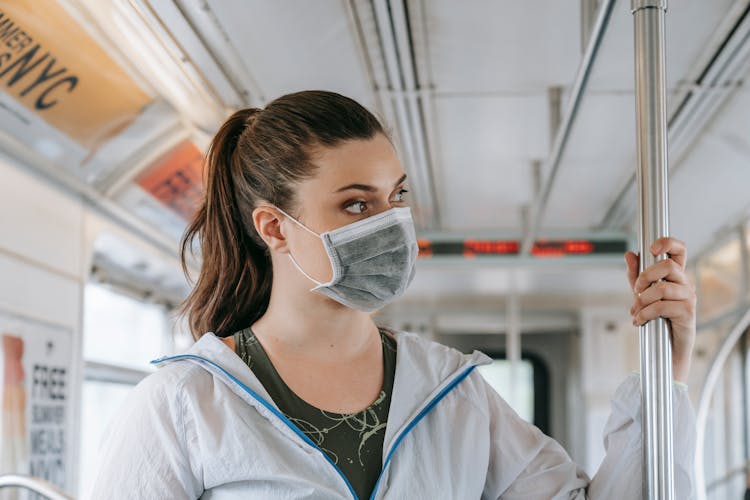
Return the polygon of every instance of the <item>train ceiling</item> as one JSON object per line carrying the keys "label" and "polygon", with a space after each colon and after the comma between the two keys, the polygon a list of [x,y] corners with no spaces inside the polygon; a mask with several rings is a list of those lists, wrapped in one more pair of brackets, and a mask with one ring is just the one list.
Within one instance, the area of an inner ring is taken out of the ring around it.
{"label": "train ceiling", "polygon": [[[412,185],[421,233],[432,239],[483,237],[523,242],[529,238],[632,238],[636,207],[633,180],[635,153],[632,21],[628,1],[588,0],[465,1],[437,0],[158,0],[0,0],[0,140],[3,150],[92,203],[145,238],[172,251],[201,192],[201,155],[222,120],[235,108],[263,105],[281,94],[314,87],[335,90],[355,98],[381,115],[392,129]],[[705,248],[717,231],[747,214],[750,172],[750,91],[742,84],[750,69],[750,0],[674,0],[667,15],[667,47],[670,131],[672,230],[697,250]],[[585,70],[588,77],[575,113],[569,113],[577,79]],[[556,169],[551,164],[556,142],[564,131],[566,136]],[[572,114],[569,130],[563,130],[566,114]]]}

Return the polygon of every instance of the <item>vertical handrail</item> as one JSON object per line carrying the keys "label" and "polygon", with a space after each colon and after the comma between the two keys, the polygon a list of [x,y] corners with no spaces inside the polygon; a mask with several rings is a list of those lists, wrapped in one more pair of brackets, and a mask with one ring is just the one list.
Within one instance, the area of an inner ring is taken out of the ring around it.
{"label": "vertical handrail", "polygon": [[[664,29],[666,9],[666,0],[632,0],[631,4],[634,21],[635,55],[635,81],[639,208],[639,235],[640,271],[660,260],[665,259],[666,255],[655,257],[648,250],[653,241],[668,235],[667,133]],[[665,319],[659,318],[639,327],[643,431],[643,497],[649,499],[674,500],[672,377],[672,358],[669,325]]]}

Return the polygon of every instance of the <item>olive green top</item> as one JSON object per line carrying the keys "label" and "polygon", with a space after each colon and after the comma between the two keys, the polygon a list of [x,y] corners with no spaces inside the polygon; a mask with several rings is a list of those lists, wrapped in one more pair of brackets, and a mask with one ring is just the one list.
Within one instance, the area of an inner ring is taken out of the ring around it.
{"label": "olive green top", "polygon": [[236,354],[249,366],[283,414],[329,456],[347,478],[359,498],[369,498],[382,468],[383,442],[390,404],[396,365],[396,341],[381,328],[380,332],[383,349],[384,379],[382,388],[377,398],[368,408],[353,414],[341,414],[324,411],[309,404],[296,395],[281,378],[261,345],[249,327],[234,334]]}

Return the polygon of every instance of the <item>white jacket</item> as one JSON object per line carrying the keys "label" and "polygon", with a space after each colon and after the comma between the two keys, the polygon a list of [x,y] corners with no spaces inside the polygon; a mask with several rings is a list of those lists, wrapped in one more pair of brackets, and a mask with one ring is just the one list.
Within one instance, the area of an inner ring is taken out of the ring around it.
{"label": "white jacket", "polygon": [[[117,499],[356,499],[356,495],[338,468],[302,433],[281,414],[249,367],[213,333],[206,333],[186,354],[154,360],[161,368],[134,387],[102,443],[99,470],[90,496],[92,500]],[[470,357],[414,334],[397,333],[397,360],[392,399],[384,440],[384,466],[371,498],[378,499],[641,499],[641,442],[639,378],[632,375],[619,387],[613,399],[613,411],[605,428],[606,457],[592,481],[569,457],[559,444],[520,418],[474,368],[492,360],[476,350]],[[694,417],[685,389],[674,388],[676,499],[691,499],[694,446]]]}

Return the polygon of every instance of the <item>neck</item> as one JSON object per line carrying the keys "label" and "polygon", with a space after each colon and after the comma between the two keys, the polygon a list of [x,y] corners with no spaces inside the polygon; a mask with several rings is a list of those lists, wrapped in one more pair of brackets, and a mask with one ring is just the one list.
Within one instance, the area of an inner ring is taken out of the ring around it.
{"label": "neck", "polygon": [[265,314],[252,325],[252,329],[264,346],[290,357],[298,357],[313,358],[322,361],[339,361],[359,356],[372,345],[373,338],[377,338],[377,329],[369,314],[340,305],[322,295],[305,290],[303,294],[286,294],[282,292],[289,287],[273,286],[269,306]]}

